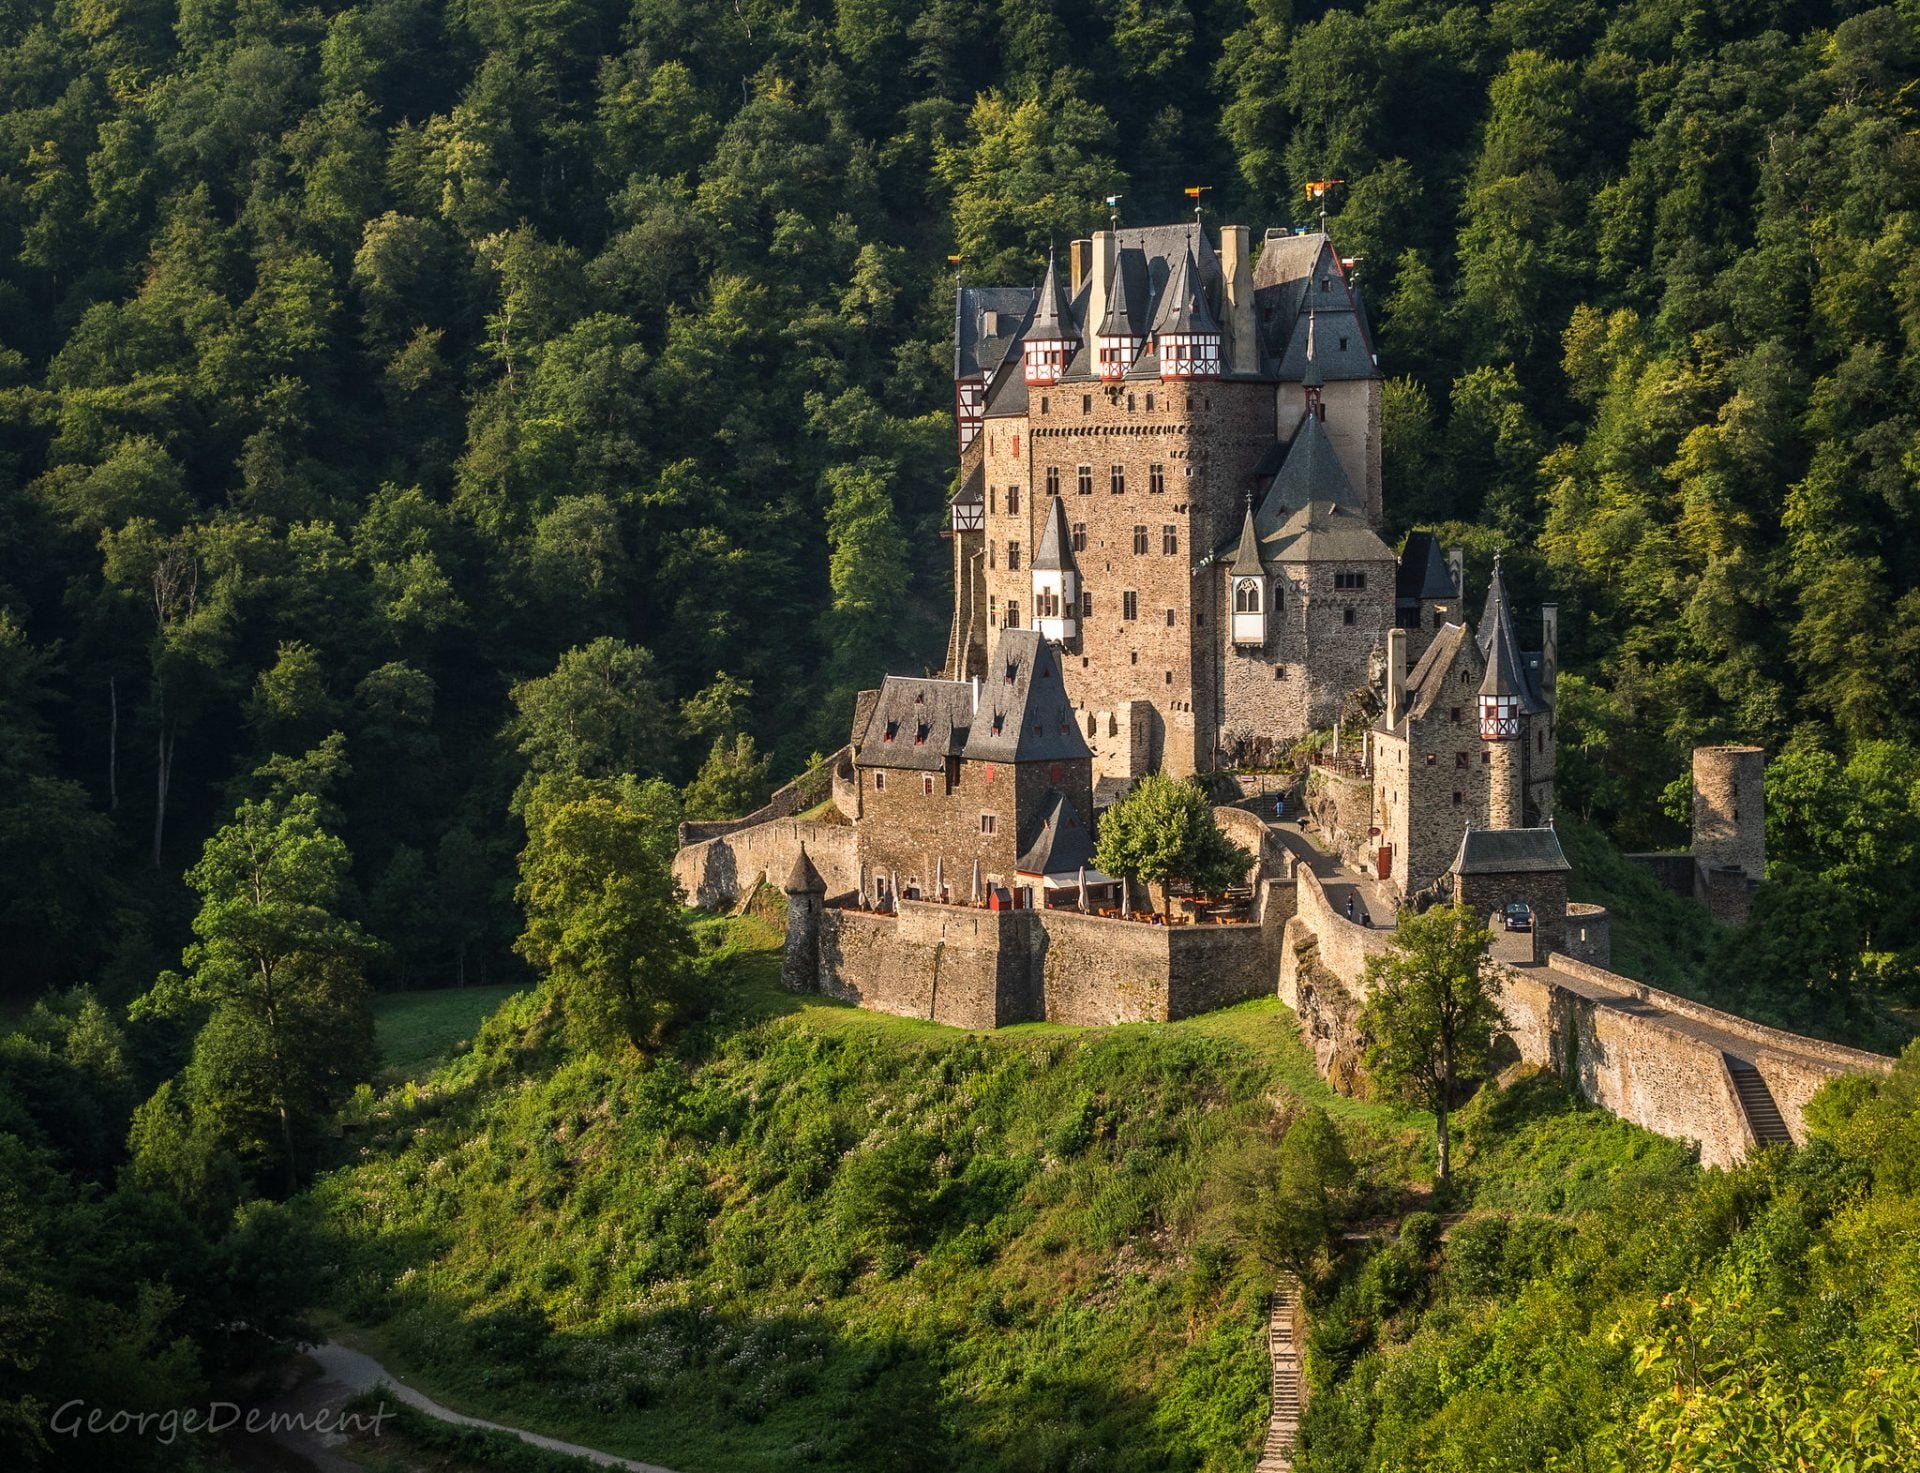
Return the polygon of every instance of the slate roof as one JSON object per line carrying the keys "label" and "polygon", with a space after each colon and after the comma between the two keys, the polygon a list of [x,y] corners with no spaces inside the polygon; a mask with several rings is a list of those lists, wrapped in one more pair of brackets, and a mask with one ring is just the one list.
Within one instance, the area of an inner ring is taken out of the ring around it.
{"label": "slate roof", "polygon": [[948,757],[962,754],[973,717],[973,690],[970,682],[894,676],[886,676],[863,729],[856,737],[854,759],[859,766],[895,769],[942,770]]}
{"label": "slate roof", "polygon": [[1443,626],[1409,675],[1407,686],[1407,721],[1425,718],[1438,705],[1447,683],[1446,677],[1453,672],[1456,659],[1468,643],[1468,631],[1463,623],[1453,622]]}
{"label": "slate roof", "polygon": [[1467,829],[1450,868],[1454,874],[1465,875],[1569,872],[1572,867],[1565,857],[1555,830],[1548,828]]}
{"label": "slate roof", "polygon": [[1079,339],[1082,335],[1066,293],[1059,280],[1055,255],[1050,249],[1046,272],[1039,293],[1032,321],[1023,336],[1038,339]]}
{"label": "slate roof", "polygon": [[824,894],[826,890],[825,882],[802,844],[784,888],[787,894]]}
{"label": "slate roof", "polygon": [[1056,571],[1076,569],[1064,509],[1063,498],[1056,497],[1051,500],[1038,546],[1030,565],[1033,571]]}
{"label": "slate roof", "polygon": [[1262,576],[1265,571],[1259,551],[1259,541],[1252,509],[1250,504],[1246,512],[1230,571],[1233,576]]}
{"label": "slate roof", "polygon": [[967,759],[1012,762],[1086,760],[1092,757],[1065,688],[1063,673],[1054,649],[1036,630],[1002,630],[982,683],[979,706],[962,752]]}
{"label": "slate roof", "polygon": [[1399,607],[1415,607],[1427,601],[1451,601],[1456,597],[1450,567],[1435,537],[1429,532],[1417,530],[1408,533],[1400,555],[1396,583],[1396,600]]}
{"label": "slate roof", "polygon": [[991,374],[1001,365],[1035,303],[1036,294],[1031,288],[989,287],[961,287],[956,294],[956,379]]}
{"label": "slate roof", "polygon": [[1510,603],[1497,554],[1490,581],[1488,596],[1477,639],[1486,667],[1479,694],[1490,696],[1512,695],[1521,697],[1523,709],[1533,713],[1543,710],[1514,630]]}
{"label": "slate roof", "polygon": [[1337,502],[1313,500],[1289,517],[1274,534],[1262,541],[1270,561],[1284,563],[1329,562],[1393,562],[1393,554],[1369,524],[1363,514]]}
{"label": "slate roof", "polygon": [[1036,832],[1016,861],[1017,872],[1033,875],[1075,875],[1083,867],[1093,869],[1094,838],[1092,832],[1064,793],[1056,792],[1049,801]]}
{"label": "slate roof", "polygon": [[1303,414],[1286,454],[1262,500],[1255,520],[1263,538],[1268,538],[1292,514],[1312,501],[1332,502],[1358,515],[1365,522],[1365,506],[1341,463],[1322,420],[1315,414]]}
{"label": "slate roof", "polygon": [[1263,328],[1263,354],[1279,377],[1300,382],[1306,370],[1308,326],[1315,328],[1314,362],[1326,380],[1378,377],[1379,371],[1362,298],[1350,282],[1328,235],[1317,231],[1298,235],[1268,234],[1254,269],[1256,315]]}
{"label": "slate roof", "polygon": [[[1112,282],[1098,330],[1103,337],[1122,337],[1137,340],[1145,337],[1145,308],[1148,297],[1147,262],[1138,252],[1119,252],[1116,256]],[[1136,302],[1140,305],[1137,314],[1134,306]]]}
{"label": "slate roof", "polygon": [[1221,326],[1202,289],[1199,269],[1189,248],[1175,262],[1173,272],[1161,297],[1152,325],[1154,334],[1221,333]]}

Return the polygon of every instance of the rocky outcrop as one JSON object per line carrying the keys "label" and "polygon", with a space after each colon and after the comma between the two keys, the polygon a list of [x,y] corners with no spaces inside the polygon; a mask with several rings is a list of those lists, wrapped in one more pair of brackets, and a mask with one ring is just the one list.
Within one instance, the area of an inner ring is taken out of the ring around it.
{"label": "rocky outcrop", "polygon": [[1353,1098],[1365,1094],[1364,1057],[1366,1040],[1358,1022],[1362,1001],[1320,958],[1319,939],[1305,921],[1297,917],[1288,923],[1283,940],[1283,995],[1295,1011],[1303,1039],[1313,1053],[1317,1070],[1337,1092]]}

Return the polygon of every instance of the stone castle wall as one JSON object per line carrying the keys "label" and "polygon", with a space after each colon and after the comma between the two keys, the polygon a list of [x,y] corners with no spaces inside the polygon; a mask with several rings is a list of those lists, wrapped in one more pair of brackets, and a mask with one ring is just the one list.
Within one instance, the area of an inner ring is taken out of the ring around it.
{"label": "stone castle wall", "polygon": [[1346,773],[1329,766],[1315,764],[1309,768],[1306,786],[1307,809],[1317,827],[1349,866],[1370,874],[1374,868],[1380,839],[1370,832],[1375,825],[1372,777]]}
{"label": "stone castle wall", "polygon": [[857,892],[860,883],[860,867],[856,829],[849,824],[812,821],[777,820],[687,845],[677,852],[672,872],[689,905],[716,910],[734,905],[763,878],[777,888],[784,885],[803,843],[826,884],[829,896]]}
{"label": "stone castle wall", "polygon": [[791,817],[823,802],[830,796],[836,796],[838,770],[843,763],[850,765],[851,745],[838,750],[811,769],[775,791],[764,805],[747,816],[732,820],[683,822],[678,828],[678,842],[684,846],[743,831],[776,819]]}
{"label": "stone castle wall", "polygon": [[1256,922],[1226,926],[1155,926],[1068,911],[1004,911],[902,900],[895,915],[829,907],[822,920],[818,987],[824,994],[882,1011],[974,1029],[1037,1020],[1088,1026],[1180,1019],[1270,992],[1277,972],[1279,937],[1291,914],[1291,886],[1263,884]]}

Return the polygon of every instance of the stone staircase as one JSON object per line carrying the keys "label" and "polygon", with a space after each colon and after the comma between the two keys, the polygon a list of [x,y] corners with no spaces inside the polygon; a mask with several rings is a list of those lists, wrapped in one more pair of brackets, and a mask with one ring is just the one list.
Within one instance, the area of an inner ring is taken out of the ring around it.
{"label": "stone staircase", "polygon": [[1777,1104],[1763,1078],[1752,1064],[1728,1055],[1725,1060],[1741,1106],[1757,1144],[1791,1144],[1791,1137]]}
{"label": "stone staircase", "polygon": [[1301,1346],[1296,1342],[1300,1316],[1297,1284],[1289,1277],[1273,1293],[1269,1324],[1269,1343],[1272,1367],[1271,1410],[1267,1437],[1254,1473],[1291,1473],[1293,1452],[1305,1394],[1301,1371]]}

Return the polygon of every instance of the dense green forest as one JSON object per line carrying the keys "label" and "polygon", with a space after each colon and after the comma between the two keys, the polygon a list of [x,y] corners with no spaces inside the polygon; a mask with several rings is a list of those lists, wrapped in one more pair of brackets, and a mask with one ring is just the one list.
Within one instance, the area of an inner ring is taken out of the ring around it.
{"label": "dense green forest", "polygon": [[[584,906],[581,875],[654,877],[677,816],[739,813],[843,737],[851,693],[883,671],[938,662],[946,623],[942,510],[953,479],[949,312],[955,279],[1032,280],[1047,247],[1101,223],[1111,193],[1133,223],[1176,218],[1201,184],[1211,219],[1304,222],[1303,181],[1342,177],[1333,227],[1369,298],[1384,366],[1388,515],[1468,542],[1477,570],[1503,545],[1520,604],[1556,595],[1564,614],[1563,805],[1627,849],[1679,838],[1671,784],[1699,739],[1766,742],[1772,875],[1751,929],[1667,961],[1752,1011],[1890,1046],[1920,974],[1920,213],[1920,7],[1678,0],[1316,4],[1103,0],[769,5],[760,0],[398,0],[296,9],[273,0],[20,0],[0,5],[0,1013],[16,1030],[0,1044],[0,1459],[87,1465],[89,1450],[45,1442],[44,1411],[68,1393],[176,1403],[253,1360],[315,1303],[316,1224],[284,1201],[340,1159],[339,1110],[375,1069],[367,990],[547,977],[578,1048],[658,1047],[708,973],[668,890],[636,880]],[[645,936],[656,992],[596,995],[590,938]],[[180,1463],[188,1448],[142,1446],[125,1459]]]}

